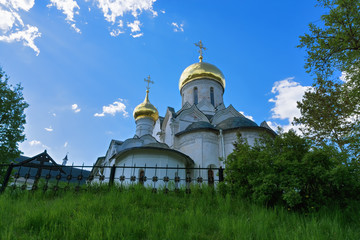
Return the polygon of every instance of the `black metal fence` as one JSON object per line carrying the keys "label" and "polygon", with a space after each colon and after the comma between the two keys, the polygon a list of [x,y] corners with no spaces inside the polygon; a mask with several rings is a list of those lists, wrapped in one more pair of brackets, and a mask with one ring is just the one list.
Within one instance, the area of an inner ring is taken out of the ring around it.
{"label": "black metal fence", "polygon": [[191,186],[195,185],[201,187],[205,185],[213,187],[224,180],[224,170],[222,167],[218,168],[192,168],[161,166],[124,166],[83,166],[72,166],[50,165],[30,164],[22,165],[13,163],[0,165],[0,195],[7,189],[16,190],[15,189],[37,191],[35,190],[50,191],[72,190],[76,192],[98,186],[128,186],[141,185],[152,188],[152,192],[156,192],[160,189],[167,193],[170,191],[179,192],[182,188],[187,193],[191,193]]}

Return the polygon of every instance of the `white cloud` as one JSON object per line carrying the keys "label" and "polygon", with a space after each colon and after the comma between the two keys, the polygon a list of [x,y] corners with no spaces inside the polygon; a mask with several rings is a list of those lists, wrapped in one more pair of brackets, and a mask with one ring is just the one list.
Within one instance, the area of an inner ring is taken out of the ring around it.
{"label": "white cloud", "polygon": [[68,142],[66,141],[64,144],[64,148],[66,148],[68,146]]}
{"label": "white cloud", "polygon": [[37,27],[28,24],[24,24],[22,19],[20,16],[20,11],[29,11],[34,5],[34,0],[0,0],[0,29],[2,33],[0,36],[0,41],[9,42],[7,43],[18,42],[22,42],[24,46],[27,46],[33,49],[36,53],[37,56],[40,52],[38,48],[33,41],[41,35]]}
{"label": "white cloud", "polygon": [[74,112],[77,113],[81,111],[81,110],[77,104],[73,104],[71,107]]}
{"label": "white cloud", "polygon": [[153,9],[153,3],[157,0],[94,0],[98,3],[98,7],[102,10],[105,18],[108,22],[115,23],[117,18],[122,16],[127,13],[131,13],[135,18],[143,12],[141,11],[149,11],[153,13],[153,15],[156,15],[156,13]]}
{"label": "white cloud", "polygon": [[41,145],[41,142],[36,140],[33,140],[29,142],[29,144],[30,146]]}
{"label": "white cloud", "polygon": [[134,22],[132,23],[127,23],[127,26],[131,28],[131,32],[137,32],[141,30],[140,28],[141,24],[139,20],[134,20]]}
{"label": "white cloud", "polygon": [[140,34],[132,34],[130,35],[134,38],[136,38],[140,37],[144,35],[143,33],[138,33]]}
{"label": "white cloud", "polygon": [[246,114],[242,111],[238,111],[247,118],[253,121],[254,121],[254,118],[253,117],[249,115],[244,115]]}
{"label": "white cloud", "polygon": [[76,27],[75,23],[74,16],[76,13],[78,16],[79,12],[78,11],[80,8],[77,2],[73,0],[50,0],[51,3],[46,6],[49,7],[49,8],[54,6],[55,7],[66,15],[66,19],[65,19],[77,33],[81,33],[80,29]]}
{"label": "white cloud", "polygon": [[81,34],[81,30],[80,29],[76,27],[75,23],[73,23],[72,25],[71,23],[71,27],[78,33]]}
{"label": "white cloud", "polygon": [[183,25],[184,27],[184,24],[180,24],[173,22],[172,21],[172,26],[174,27],[173,31],[174,29],[174,32],[184,32]]}
{"label": "white cloud", "polygon": [[[104,15],[106,21],[111,22],[109,23],[115,24],[118,20],[118,19],[122,17],[126,14],[130,14],[136,19],[143,11],[147,11],[152,13],[153,17],[157,17],[158,13],[153,9],[153,5],[156,0],[94,0],[97,2],[97,6],[101,9]],[[140,25],[141,25],[139,20],[136,20],[132,23],[128,23],[127,25],[130,29],[132,33],[140,31]],[[115,29],[110,32],[110,36],[118,36],[123,31]],[[144,34],[130,34],[135,38],[142,36]],[[122,28],[122,24],[118,27]],[[165,11],[162,12],[165,13]]]}
{"label": "white cloud", "polygon": [[53,128],[51,126],[48,128],[44,128],[46,131],[51,132],[53,131]]}
{"label": "white cloud", "polygon": [[16,10],[22,9],[20,10],[28,11],[34,6],[35,2],[35,0],[2,0],[0,3],[8,7],[12,8]]}
{"label": "white cloud", "polygon": [[161,13],[165,14],[166,13],[165,10],[160,10]]}
{"label": "white cloud", "polygon": [[34,156],[42,152],[46,149],[46,150],[50,150],[51,148],[40,141],[36,140],[31,140],[33,141],[26,141],[19,144],[19,147],[22,152],[24,152],[24,155],[30,157]]}
{"label": "white cloud", "polygon": [[110,34],[112,37],[116,37],[121,34],[124,33],[124,32],[119,29],[115,29],[111,31]]}
{"label": "white cloud", "polygon": [[24,46],[28,46],[36,52],[36,55],[39,55],[40,51],[34,42],[35,39],[41,36],[41,34],[38,30],[38,28],[34,26],[26,25],[26,29],[25,27],[24,30],[15,32],[7,36],[6,35],[2,36],[0,36],[0,41],[4,41],[10,43],[11,43],[15,41],[22,41]]}
{"label": "white cloud", "polygon": [[[287,120],[287,124],[281,127],[287,132],[290,128],[298,129],[291,125],[294,117],[300,117],[300,111],[297,107],[297,101],[301,101],[305,91],[311,88],[310,86],[303,86],[298,83],[293,81],[294,77],[290,77],[283,80],[275,82],[271,91],[276,96],[268,100],[276,105],[271,109],[272,115],[272,119],[276,119]],[[270,122],[269,126],[276,128],[279,124]]]}
{"label": "white cloud", "polygon": [[12,28],[14,24],[16,19],[14,15],[11,12],[0,9],[0,28],[3,32],[7,32],[8,31]]}
{"label": "white cloud", "polygon": [[122,113],[124,117],[128,117],[128,113],[126,110],[126,105],[124,104],[122,99],[119,99],[119,101],[115,101],[114,103],[107,106],[103,106],[103,110],[102,113],[95,113],[94,116],[97,117],[103,117],[106,115],[104,114],[109,114],[113,116],[117,113]]}
{"label": "white cloud", "polygon": [[36,147],[36,148],[40,147],[46,149],[50,149],[50,147],[49,147],[37,140],[33,140],[29,142],[28,142],[31,147]]}

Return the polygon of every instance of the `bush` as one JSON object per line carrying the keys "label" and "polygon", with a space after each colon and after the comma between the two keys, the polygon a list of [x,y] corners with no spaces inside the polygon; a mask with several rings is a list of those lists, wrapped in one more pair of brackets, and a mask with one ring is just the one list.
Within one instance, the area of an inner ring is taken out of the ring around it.
{"label": "bush", "polygon": [[274,138],[264,136],[260,139],[252,146],[248,145],[246,141],[239,136],[238,141],[234,144],[235,148],[233,153],[228,156],[225,163],[226,164],[225,175],[226,189],[231,193],[268,206],[281,205],[285,206],[290,209],[313,211],[324,205],[334,204],[344,206],[349,201],[359,200],[360,186],[359,164],[356,162],[348,162],[348,157],[338,151],[335,147],[325,145],[321,147],[313,147],[310,142],[306,139],[297,135],[293,130],[286,133],[281,133]]}

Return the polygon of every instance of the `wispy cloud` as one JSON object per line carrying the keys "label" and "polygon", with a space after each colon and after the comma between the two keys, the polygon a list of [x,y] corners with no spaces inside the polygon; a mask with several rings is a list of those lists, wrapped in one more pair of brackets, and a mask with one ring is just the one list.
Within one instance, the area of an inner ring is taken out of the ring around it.
{"label": "wispy cloud", "polygon": [[0,0],[0,41],[9,42],[7,43],[18,42],[22,42],[24,46],[28,46],[35,51],[37,56],[40,52],[39,48],[36,45],[34,41],[37,38],[42,36],[37,27],[29,25],[24,23],[20,15],[21,11],[29,11],[35,4],[34,0],[27,0],[23,1],[15,0]]}
{"label": "wispy cloud", "polygon": [[36,140],[33,140],[29,142],[29,145],[32,146],[41,145],[41,142]]}
{"label": "wispy cloud", "polygon": [[[139,20],[137,20],[138,16],[142,14],[143,11],[147,11],[152,13],[153,17],[158,16],[158,13],[153,9],[153,5],[156,0],[95,0],[99,8],[103,13],[106,21],[111,22],[109,23],[114,24],[121,18],[126,14],[131,14],[135,19],[134,23],[127,24],[131,31],[131,34],[134,38],[142,36],[142,34],[133,34],[134,32],[141,31],[139,27],[141,24]],[[121,30],[122,26],[118,26],[118,28],[115,28],[110,31],[110,36],[117,36],[124,31]]]}
{"label": "wispy cloud", "polygon": [[127,23],[127,25],[131,30],[131,32],[137,32],[142,30],[140,28],[141,24],[139,20],[135,20],[135,21],[131,23]]}
{"label": "wispy cloud", "polygon": [[49,149],[51,148],[45,145],[46,144],[40,143],[42,142],[37,140],[33,140],[27,143],[32,147],[38,147],[36,148],[40,147],[45,149]]}
{"label": "wispy cloud", "polygon": [[124,104],[122,99],[119,99],[119,101],[115,101],[114,103],[107,106],[103,106],[102,109],[104,110],[100,113],[95,113],[94,116],[97,117],[103,117],[107,114],[114,116],[117,113],[123,113],[121,114],[125,117],[128,117],[128,113],[126,110],[126,105]]}
{"label": "wispy cloud", "polygon": [[68,146],[68,142],[66,141],[64,144],[64,148],[66,148]]}
{"label": "wispy cloud", "polygon": [[268,123],[271,127],[276,129],[277,126],[281,126],[286,132],[291,128],[298,129],[292,125],[293,119],[300,116],[300,111],[297,107],[297,101],[301,101],[305,91],[312,87],[308,86],[302,86],[300,83],[293,81],[294,77],[290,77],[283,80],[275,82],[271,91],[276,97],[269,99],[269,102],[272,102],[276,105],[271,109],[272,115],[272,119],[288,120],[286,125],[280,125],[276,123],[271,123],[273,122]]}
{"label": "wispy cloud", "polygon": [[175,32],[184,32],[183,26],[185,25],[183,24],[179,24],[175,22],[173,22],[170,24],[174,27],[173,30]]}
{"label": "wispy cloud", "polygon": [[44,128],[46,131],[51,132],[53,131],[53,128],[51,126],[48,128]]}
{"label": "wispy cloud", "polygon": [[143,33],[136,33],[141,31],[140,27],[141,25],[141,24],[139,20],[135,20],[135,21],[131,23],[127,23],[127,25],[131,30],[131,35],[133,38],[137,38],[143,36]]}
{"label": "wispy cloud", "polygon": [[254,121],[254,119],[251,115],[247,115],[242,111],[238,111],[247,118],[253,121]]}
{"label": "wispy cloud", "polygon": [[98,4],[98,6],[102,11],[106,20],[110,22],[115,23],[118,17],[123,17],[125,13],[130,13],[136,18],[144,11],[149,11],[153,13],[156,17],[156,11],[153,10],[153,3],[157,0],[95,0]]}
{"label": "wispy cloud", "polygon": [[81,110],[77,104],[73,104],[71,107],[74,112],[77,113],[81,111]]}
{"label": "wispy cloud", "polygon": [[20,144],[19,145],[20,150],[25,153],[24,154],[24,155],[30,157],[34,156],[42,152],[46,149],[46,150],[50,150],[51,148],[40,141],[38,140],[32,140],[30,141],[26,141]]}
{"label": "wispy cloud", "polygon": [[[35,43],[35,40],[41,36],[39,29],[35,26],[24,23],[20,15],[25,11],[26,12],[33,8],[36,0],[0,0],[0,41],[11,43],[16,42],[20,42],[25,46],[29,47],[35,51],[36,55],[39,55],[40,51],[38,47]],[[102,11],[106,21],[112,24],[110,28],[110,35],[116,37],[125,32],[122,19],[126,14],[130,14],[135,18],[134,22],[131,22],[126,25],[130,30],[130,35],[136,38],[143,36],[143,33],[140,33],[140,27],[142,23],[137,18],[144,12],[150,12],[154,18],[159,14],[152,8],[156,0],[94,0],[98,8]],[[77,0],[48,0],[51,2],[46,6],[50,8],[53,7],[62,12],[66,17],[65,19],[72,29],[78,33],[82,31],[76,26],[75,16],[79,14],[80,7]],[[161,9],[161,13],[165,13],[165,11]],[[92,10],[88,7],[89,12]],[[118,26],[114,24],[118,22]],[[91,2],[88,0],[84,1],[87,2]]]}
{"label": "wispy cloud", "polygon": [[66,15],[66,19],[65,19],[70,25],[77,33],[81,33],[80,29],[76,27],[75,23],[74,16],[76,13],[78,16],[79,12],[78,11],[80,8],[77,2],[73,0],[50,0],[51,3],[46,6],[49,7],[55,7]]}
{"label": "wispy cloud", "polygon": [[144,35],[143,33],[138,33],[140,34],[132,34],[130,35],[134,38],[136,38],[140,37]]}

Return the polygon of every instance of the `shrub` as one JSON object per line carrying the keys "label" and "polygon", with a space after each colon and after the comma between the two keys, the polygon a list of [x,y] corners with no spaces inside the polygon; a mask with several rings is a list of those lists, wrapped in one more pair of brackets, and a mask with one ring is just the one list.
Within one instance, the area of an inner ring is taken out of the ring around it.
{"label": "shrub", "polygon": [[358,162],[348,162],[348,157],[338,151],[335,147],[325,145],[321,147],[315,147],[306,139],[298,135],[292,130],[286,133],[281,133],[274,138],[264,136],[251,146],[243,139],[239,136],[238,141],[234,144],[235,148],[233,153],[229,155],[225,162],[226,166],[225,173],[225,181],[227,191],[234,194],[268,206],[281,205],[291,209],[315,210],[324,205],[334,204],[345,206],[348,201],[359,200],[360,179],[359,172],[360,168]]}

